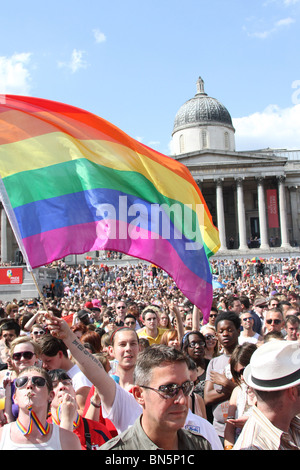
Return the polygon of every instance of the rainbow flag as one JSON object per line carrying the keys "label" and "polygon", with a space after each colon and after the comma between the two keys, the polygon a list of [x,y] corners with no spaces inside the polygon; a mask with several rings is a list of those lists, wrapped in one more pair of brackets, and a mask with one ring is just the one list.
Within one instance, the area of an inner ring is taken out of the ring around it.
{"label": "rainbow flag", "polygon": [[212,299],[212,277],[208,258],[217,252],[219,245],[219,236],[203,197],[191,174],[184,165],[141,144],[107,121],[84,110],[61,103],[30,97],[0,95],[0,192],[3,204],[29,270],[73,254],[80,254],[96,250],[115,250],[154,263],[169,274],[183,294],[204,313],[209,311]]}

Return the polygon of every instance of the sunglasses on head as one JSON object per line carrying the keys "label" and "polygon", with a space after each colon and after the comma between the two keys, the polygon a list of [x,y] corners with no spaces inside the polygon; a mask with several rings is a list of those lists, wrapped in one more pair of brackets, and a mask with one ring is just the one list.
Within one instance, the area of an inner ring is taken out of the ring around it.
{"label": "sunglasses on head", "polygon": [[16,379],[15,380],[15,387],[17,388],[21,388],[25,386],[28,382],[30,379],[32,384],[33,385],[39,387],[44,387],[46,384],[46,380],[44,377],[40,376],[34,376],[30,377],[26,376],[23,376]]}
{"label": "sunglasses on head", "polygon": [[180,390],[182,390],[184,396],[188,396],[191,392],[194,386],[194,382],[192,381],[186,381],[180,386],[176,384],[161,385],[158,389],[146,386],[140,386],[143,388],[148,389],[154,391],[160,395],[163,399],[173,398],[177,396]]}
{"label": "sunglasses on head", "polygon": [[22,356],[25,360],[31,360],[35,353],[30,351],[23,351],[25,352],[21,352],[13,353],[12,355],[12,359],[16,361],[17,361],[21,360]]}

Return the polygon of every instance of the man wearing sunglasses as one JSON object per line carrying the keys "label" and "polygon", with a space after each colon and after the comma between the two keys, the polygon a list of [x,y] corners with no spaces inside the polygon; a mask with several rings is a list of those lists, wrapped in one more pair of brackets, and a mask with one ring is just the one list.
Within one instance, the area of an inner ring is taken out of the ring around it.
{"label": "man wearing sunglasses", "polygon": [[[186,450],[191,450],[195,444],[195,435],[205,447],[211,447],[217,450],[221,450],[221,443],[211,423],[199,416],[193,415],[188,408],[188,393],[192,390],[190,382],[190,374],[185,356],[178,352],[181,360],[174,361],[164,359],[165,363],[161,362],[156,368],[153,358],[150,358],[150,363],[153,367],[151,374],[148,370],[143,378],[140,374],[135,376],[135,384],[132,388],[132,393],[129,393],[121,387],[107,374],[99,361],[90,354],[82,349],[81,343],[65,322],[61,319],[48,314],[48,327],[51,332],[63,340],[83,372],[96,387],[101,398],[103,417],[110,419],[116,427],[120,435],[137,421],[142,414],[146,413],[145,426],[149,425],[151,419],[153,423],[161,423],[161,435],[167,433],[165,437],[169,436],[168,442],[158,442],[154,436],[150,439],[146,439],[148,447],[142,449],[157,449],[162,444],[167,448],[178,446],[177,433],[182,426],[187,429],[193,429],[194,435],[192,439],[192,444],[187,444]],[[139,442],[132,440],[125,445],[127,449],[135,449]],[[153,348],[166,348],[162,345],[156,345],[140,353],[147,356]],[[183,445],[182,440],[189,440],[185,432],[179,440],[179,446]],[[201,441],[203,435],[211,445],[207,445],[206,441]],[[167,350],[175,350],[166,346]]]}
{"label": "man wearing sunglasses", "polygon": [[164,345],[155,345],[145,350],[139,355],[135,369],[134,376],[133,396],[142,408],[142,414],[129,429],[125,431],[102,446],[100,450],[211,450],[211,445],[204,437],[183,428],[188,412],[188,398],[193,389],[193,383],[190,379],[190,374],[186,357],[182,352]]}
{"label": "man wearing sunglasses", "polygon": [[265,324],[266,333],[275,332],[281,333],[281,331],[284,327],[284,319],[283,314],[280,309],[276,308],[271,309],[266,311]]}
{"label": "man wearing sunglasses", "polygon": [[118,301],[116,305],[116,324],[118,327],[124,325],[124,319],[127,313],[127,307],[124,301]]}
{"label": "man wearing sunglasses", "polygon": [[214,327],[216,319],[218,315],[218,309],[214,307],[212,307],[209,315],[208,323],[209,325]]}
{"label": "man wearing sunglasses", "polygon": [[239,336],[238,341],[240,345],[246,342],[249,342],[255,344],[258,342],[262,342],[263,341],[263,337],[253,330],[254,320],[252,314],[253,313],[247,312],[240,314],[241,323],[243,328]]}

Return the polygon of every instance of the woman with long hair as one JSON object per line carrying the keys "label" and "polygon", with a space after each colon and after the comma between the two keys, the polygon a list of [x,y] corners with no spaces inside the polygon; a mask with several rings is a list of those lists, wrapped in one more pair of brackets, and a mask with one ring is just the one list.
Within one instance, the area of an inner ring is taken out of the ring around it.
{"label": "woman with long hair", "polygon": [[232,377],[237,386],[233,389],[229,403],[228,416],[226,423],[224,436],[225,440],[224,443],[228,450],[232,448],[243,427],[249,416],[252,407],[256,401],[254,393],[246,384],[243,379],[243,372],[245,368],[249,363],[253,353],[258,347],[252,343],[244,343],[235,347],[230,359],[230,366]]}

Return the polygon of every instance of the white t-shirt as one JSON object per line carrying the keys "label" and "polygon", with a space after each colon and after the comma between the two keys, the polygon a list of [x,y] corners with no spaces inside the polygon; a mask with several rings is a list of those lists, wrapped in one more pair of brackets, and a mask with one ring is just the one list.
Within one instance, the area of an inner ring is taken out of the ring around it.
{"label": "white t-shirt", "polygon": [[257,333],[255,333],[255,335],[251,337],[248,337],[240,335],[238,338],[238,342],[240,346],[246,342],[247,342],[255,344],[257,343],[259,338],[259,334]]}
{"label": "white t-shirt", "polygon": [[81,371],[77,365],[76,363],[73,367],[67,371],[67,373],[70,377],[72,380],[73,386],[76,393],[80,388],[85,387],[92,387],[92,384],[87,378]]}

